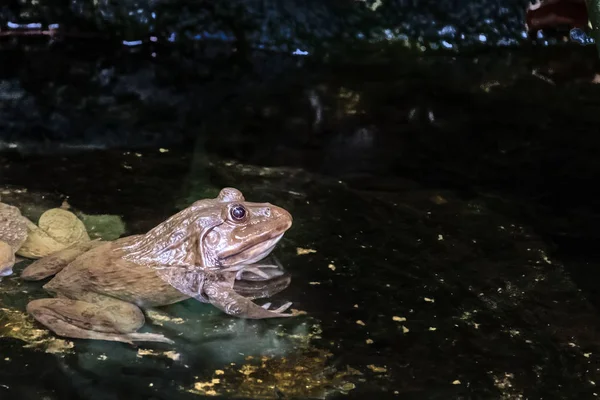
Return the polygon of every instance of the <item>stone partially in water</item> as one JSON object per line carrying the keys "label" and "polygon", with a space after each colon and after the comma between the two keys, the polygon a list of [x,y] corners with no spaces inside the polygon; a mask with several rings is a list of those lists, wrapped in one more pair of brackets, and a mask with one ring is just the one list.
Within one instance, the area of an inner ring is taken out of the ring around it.
{"label": "stone partially in water", "polygon": [[18,255],[28,258],[37,259],[61,250],[73,244],[91,240],[82,221],[78,219],[76,215],[69,211],[58,208],[54,208],[43,213],[39,220],[39,227],[29,221],[27,225],[28,233],[27,238],[17,252]]}
{"label": "stone partially in water", "polygon": [[91,240],[83,223],[76,215],[69,211],[59,208],[54,208],[43,213],[39,220],[38,227],[44,231],[55,240],[60,243],[67,246],[78,242]]}

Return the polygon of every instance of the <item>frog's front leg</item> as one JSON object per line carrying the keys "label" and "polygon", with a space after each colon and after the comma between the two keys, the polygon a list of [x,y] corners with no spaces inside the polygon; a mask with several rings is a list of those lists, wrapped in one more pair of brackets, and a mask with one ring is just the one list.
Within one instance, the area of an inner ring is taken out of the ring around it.
{"label": "frog's front leg", "polygon": [[136,341],[141,341],[173,343],[173,341],[159,334],[141,333],[135,333],[144,325],[145,319],[143,313],[136,305],[112,298],[92,293],[82,295],[83,300],[75,300],[68,298],[38,299],[31,302],[27,305],[27,310],[35,319],[60,336],[72,338],[117,341],[131,344]]}
{"label": "frog's front leg", "polygon": [[285,317],[290,317],[295,315],[290,313],[283,313],[293,304],[290,302],[274,310],[269,310],[270,302],[261,307],[253,302],[252,300],[241,295],[228,285],[221,282],[207,282],[204,288],[204,292],[212,305],[220,309],[226,313],[237,317],[251,319],[259,319]]}

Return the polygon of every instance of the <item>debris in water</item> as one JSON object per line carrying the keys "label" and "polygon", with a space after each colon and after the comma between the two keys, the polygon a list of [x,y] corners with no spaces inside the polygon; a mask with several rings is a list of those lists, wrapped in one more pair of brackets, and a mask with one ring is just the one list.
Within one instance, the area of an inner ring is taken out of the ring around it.
{"label": "debris in water", "polygon": [[296,247],[297,255],[303,255],[312,253],[316,253],[317,251],[313,249],[309,249],[303,248],[298,247],[297,249]]}
{"label": "debris in water", "polygon": [[387,372],[387,368],[383,367],[379,367],[372,364],[366,366],[370,369],[374,372],[379,373],[383,373]]}

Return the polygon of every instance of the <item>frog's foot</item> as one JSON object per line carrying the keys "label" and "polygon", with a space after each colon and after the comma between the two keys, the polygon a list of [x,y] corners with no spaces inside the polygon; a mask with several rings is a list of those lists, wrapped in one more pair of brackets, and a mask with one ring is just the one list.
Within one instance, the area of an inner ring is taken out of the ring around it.
{"label": "frog's foot", "polygon": [[204,287],[204,291],[208,298],[211,304],[230,315],[242,318],[253,319],[262,319],[269,318],[290,317],[295,315],[291,313],[283,313],[291,306],[291,302],[284,305],[274,310],[269,310],[270,302],[261,307],[251,300],[239,294],[228,286],[216,283],[209,283]]}
{"label": "frog's foot", "polygon": [[42,280],[59,272],[80,255],[105,242],[98,240],[94,240],[75,244],[74,244],[62,250],[53,253],[37,260],[24,269],[21,274],[21,278],[25,280],[32,281]]}
{"label": "frog's foot", "polygon": [[60,298],[55,299],[38,299],[31,302],[27,305],[27,310],[35,319],[60,336],[72,338],[116,341],[131,344],[136,341],[159,342],[172,344],[174,342],[160,334],[140,333],[135,332],[144,325],[145,319],[143,313],[137,306],[115,299],[111,299],[103,304],[95,304],[82,301]]}
{"label": "frog's foot", "polygon": [[[277,265],[265,264],[252,264],[248,265],[238,265],[230,267],[220,270],[220,272],[236,272],[236,280],[267,280],[283,275],[284,273]],[[256,275],[254,277],[248,276],[244,276],[244,272]]]}

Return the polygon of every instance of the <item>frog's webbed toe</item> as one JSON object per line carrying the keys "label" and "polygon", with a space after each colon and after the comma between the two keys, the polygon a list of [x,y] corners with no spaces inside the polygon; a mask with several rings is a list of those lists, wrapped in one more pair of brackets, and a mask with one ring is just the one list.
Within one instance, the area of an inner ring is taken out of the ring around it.
{"label": "frog's webbed toe", "polygon": [[289,308],[292,304],[292,302],[285,303],[285,304],[274,310],[270,310],[271,303],[269,302],[270,303],[266,303],[261,306],[264,309],[269,310],[272,312],[277,313],[281,313]]}
{"label": "frog's webbed toe", "polygon": [[60,336],[72,338],[116,341],[131,344],[136,341],[159,342],[172,344],[173,341],[160,334],[142,333],[135,332],[144,324],[145,320],[143,313],[138,307],[132,304],[115,299],[108,298],[100,300],[99,304],[62,298],[54,299],[39,299],[31,301],[27,306],[27,310],[35,319]]}
{"label": "frog's webbed toe", "polygon": [[265,280],[264,279],[256,280],[247,279],[247,276],[240,280],[236,279],[235,276],[229,277],[227,281],[235,291],[235,292],[244,297],[249,299],[268,298],[280,292],[288,287],[291,281],[291,277],[285,274],[271,279]]}
{"label": "frog's webbed toe", "polygon": [[231,267],[226,268],[221,270],[220,272],[236,272],[236,280],[267,280],[283,275],[284,273],[277,265],[265,264],[251,264],[249,265],[238,265]]}
{"label": "frog's webbed toe", "polygon": [[222,284],[216,283],[207,283],[204,288],[204,292],[208,298],[211,304],[230,315],[242,318],[251,319],[260,319],[286,317],[295,316],[291,313],[284,313],[293,303],[288,303],[274,310],[270,310],[270,303],[260,306],[256,304],[250,299],[239,294],[232,288]]}

